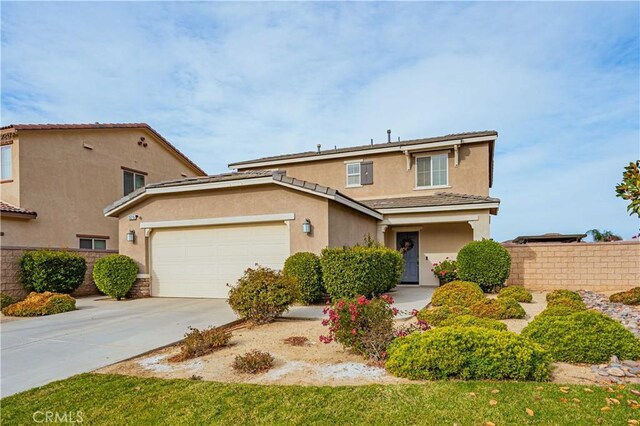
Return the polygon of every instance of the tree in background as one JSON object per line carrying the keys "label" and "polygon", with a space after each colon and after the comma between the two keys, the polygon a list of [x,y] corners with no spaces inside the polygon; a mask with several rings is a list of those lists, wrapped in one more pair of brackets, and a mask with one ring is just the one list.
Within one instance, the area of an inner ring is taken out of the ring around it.
{"label": "tree in background", "polygon": [[606,230],[591,229],[585,233],[590,234],[594,242],[603,242],[620,241],[623,239],[617,235],[610,231]]}
{"label": "tree in background", "polygon": [[640,218],[640,159],[635,162],[630,162],[623,173],[623,178],[621,183],[616,186],[616,192],[617,196],[630,201],[629,205],[626,207],[630,215],[637,214]]}

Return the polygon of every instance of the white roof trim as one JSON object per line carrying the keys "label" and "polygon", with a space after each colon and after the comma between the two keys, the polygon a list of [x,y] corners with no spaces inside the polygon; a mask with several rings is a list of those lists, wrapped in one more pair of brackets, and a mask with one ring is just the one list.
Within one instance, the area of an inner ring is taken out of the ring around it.
{"label": "white roof trim", "polygon": [[500,203],[496,202],[491,203],[484,203],[480,204],[476,203],[472,204],[447,205],[441,206],[412,207],[402,208],[387,208],[385,209],[379,208],[378,211],[384,214],[412,213],[433,212],[464,210],[471,210],[499,208]]}
{"label": "white roof trim", "polygon": [[282,213],[280,214],[252,215],[215,218],[177,220],[149,222],[142,222],[139,228],[146,229],[185,227],[210,226],[219,225],[244,224],[287,221],[295,220],[295,213]]}
{"label": "white roof trim", "polygon": [[285,159],[269,160],[258,161],[240,164],[236,163],[232,163],[227,166],[231,169],[235,169],[239,170],[251,168],[314,161],[348,157],[357,157],[390,152],[402,152],[407,151],[411,152],[421,150],[446,147],[452,147],[458,144],[476,143],[486,141],[492,141],[497,139],[496,135],[483,136],[472,138],[454,139],[445,141],[410,145],[397,145],[389,147],[383,147],[371,149],[367,149],[330,154],[325,154]]}

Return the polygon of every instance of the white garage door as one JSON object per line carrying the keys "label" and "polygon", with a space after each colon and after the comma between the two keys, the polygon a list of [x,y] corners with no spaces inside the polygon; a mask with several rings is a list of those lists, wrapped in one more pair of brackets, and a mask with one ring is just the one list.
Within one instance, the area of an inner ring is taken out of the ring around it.
{"label": "white garage door", "polygon": [[229,290],[227,284],[234,285],[248,267],[252,267],[256,264],[280,270],[289,254],[289,228],[281,222],[277,224],[243,225],[188,228],[156,229],[151,235],[151,260],[152,296],[173,297],[226,298]]}

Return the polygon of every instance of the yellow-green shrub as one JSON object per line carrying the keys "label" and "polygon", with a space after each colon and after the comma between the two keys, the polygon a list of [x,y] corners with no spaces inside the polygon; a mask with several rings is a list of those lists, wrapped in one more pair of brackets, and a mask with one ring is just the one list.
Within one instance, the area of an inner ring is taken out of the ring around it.
{"label": "yellow-green shrub", "polygon": [[486,298],[485,299],[476,303],[469,308],[472,315],[482,318],[499,319],[520,319],[525,317],[526,313],[522,307],[518,302],[511,298],[490,299]]}
{"label": "yellow-green shrub", "polygon": [[448,318],[440,323],[439,327],[478,327],[501,331],[507,331],[507,325],[497,320],[486,318],[480,318],[470,315],[461,315]]}
{"label": "yellow-green shrub", "polygon": [[612,302],[618,303],[622,303],[628,305],[640,305],[640,287],[636,287],[629,290],[622,292],[616,293],[611,295],[609,299]]}
{"label": "yellow-green shrub", "polygon": [[443,320],[461,315],[469,314],[470,312],[468,308],[461,306],[440,306],[436,307],[423,308],[417,315],[418,319],[425,322],[431,326],[438,326]]}
{"label": "yellow-green shrub", "polygon": [[61,294],[49,292],[45,292],[41,293],[31,292],[24,300],[10,305],[1,310],[3,314],[9,316],[19,316],[26,317],[56,314],[75,310],[75,306],[76,302],[74,298],[67,294]]}
{"label": "yellow-green shrub", "polygon": [[552,298],[548,303],[546,307],[557,307],[562,306],[569,307],[577,311],[586,309],[586,304],[581,300],[576,300],[575,298],[561,297]]}
{"label": "yellow-green shrub", "polygon": [[135,282],[138,271],[138,267],[133,259],[127,256],[118,254],[104,256],[95,262],[92,274],[97,287],[103,293],[117,300],[119,300],[127,294]]}
{"label": "yellow-green shrub", "polygon": [[292,255],[285,261],[283,273],[295,280],[299,288],[299,300],[304,304],[310,304],[321,299],[324,292],[324,288],[322,282],[322,271],[319,257],[316,254],[308,252],[299,252]]}
{"label": "yellow-green shrub", "polygon": [[78,254],[64,251],[40,250],[34,251],[27,251],[20,257],[21,277],[22,283],[25,290],[39,292],[71,293],[81,285],[84,280],[86,269],[86,260]]}
{"label": "yellow-green shrub", "polygon": [[548,307],[537,315],[536,318],[541,318],[551,316],[566,316],[586,309],[578,309],[574,307],[570,306],[564,306],[560,305],[558,306],[554,306]]}
{"label": "yellow-green shrub", "polygon": [[530,303],[532,300],[532,294],[523,287],[517,286],[509,286],[500,290],[497,297],[500,298],[511,298],[521,303]]}
{"label": "yellow-green shrub", "polygon": [[486,292],[492,292],[502,287],[507,279],[510,272],[511,258],[509,252],[499,243],[492,240],[484,239],[481,241],[473,241],[464,246],[458,253],[457,257],[458,269],[458,276],[461,280],[475,282]]}
{"label": "yellow-green shrub", "polygon": [[432,297],[431,304],[434,306],[463,306],[468,307],[479,301],[486,299],[482,290],[477,284],[472,282],[458,281],[453,281],[442,286],[436,289]]}
{"label": "yellow-green shrub", "polygon": [[0,292],[0,309],[3,309],[8,306],[14,303],[16,303],[16,300],[7,294]]}
{"label": "yellow-green shrub", "polygon": [[555,290],[551,292],[546,295],[546,301],[551,302],[556,299],[564,299],[569,298],[578,301],[582,301],[582,297],[576,292],[560,289],[562,290]]}

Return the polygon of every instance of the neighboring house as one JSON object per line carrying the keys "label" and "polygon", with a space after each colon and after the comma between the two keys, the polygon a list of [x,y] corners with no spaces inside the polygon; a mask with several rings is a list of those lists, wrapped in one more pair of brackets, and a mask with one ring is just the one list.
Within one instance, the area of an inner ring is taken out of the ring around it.
{"label": "neighboring house", "polygon": [[121,237],[130,232],[130,239],[120,238],[120,252],[135,258],[153,296],[195,297],[226,297],[229,284],[234,284],[245,269],[257,263],[279,269],[290,254],[302,251],[320,252],[324,247],[359,244],[368,235],[392,248],[405,248],[405,271],[402,281],[406,284],[437,285],[437,280],[431,271],[432,263],[454,255],[466,242],[490,237],[490,216],[498,211],[499,199],[489,197],[493,173],[493,154],[497,131],[486,131],[451,135],[441,137],[326,150],[271,157],[229,164],[235,171],[220,175],[171,181],[147,186],[119,200],[105,209],[105,216],[119,217]]}
{"label": "neighboring house", "polygon": [[1,174],[0,187],[1,247],[8,247],[85,249],[90,250],[118,250],[118,221],[103,216],[104,206],[146,184],[163,180],[206,175],[203,171],[147,124],[96,124],[34,125],[9,125],[1,128]]}
{"label": "neighboring house", "polygon": [[505,243],[523,244],[532,243],[569,243],[582,242],[582,239],[587,237],[587,234],[571,234],[549,233],[540,235],[524,236],[519,236],[514,239],[509,241],[505,241]]}

